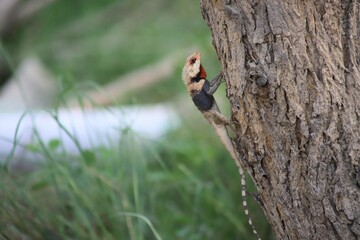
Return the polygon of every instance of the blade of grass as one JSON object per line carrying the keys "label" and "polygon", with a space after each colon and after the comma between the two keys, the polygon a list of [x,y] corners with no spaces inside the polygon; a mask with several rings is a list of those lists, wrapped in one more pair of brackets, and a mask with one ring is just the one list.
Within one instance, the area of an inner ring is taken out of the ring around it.
{"label": "blade of grass", "polygon": [[117,215],[121,216],[125,216],[134,217],[139,219],[145,222],[151,230],[157,240],[162,240],[161,236],[159,234],[156,230],[152,223],[151,222],[148,218],[142,215],[134,213],[128,212],[124,212],[120,213],[117,213]]}

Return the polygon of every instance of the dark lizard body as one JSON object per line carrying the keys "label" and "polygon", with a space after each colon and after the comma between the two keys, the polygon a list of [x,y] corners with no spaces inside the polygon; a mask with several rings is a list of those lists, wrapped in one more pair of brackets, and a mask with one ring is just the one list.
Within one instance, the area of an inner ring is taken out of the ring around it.
{"label": "dark lizard body", "polygon": [[[197,91],[195,90],[191,92],[192,99],[197,108],[202,112],[211,110],[213,108],[215,101],[213,95],[209,95],[208,92],[210,88],[210,84],[208,80],[205,79],[205,81],[200,91]],[[196,78],[194,78],[195,80],[196,82]]]}

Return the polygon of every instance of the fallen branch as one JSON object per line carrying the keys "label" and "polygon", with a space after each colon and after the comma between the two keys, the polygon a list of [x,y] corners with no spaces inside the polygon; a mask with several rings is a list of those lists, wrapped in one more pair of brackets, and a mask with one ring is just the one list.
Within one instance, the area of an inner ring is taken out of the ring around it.
{"label": "fallen branch", "polygon": [[[123,98],[127,93],[138,90],[143,89],[161,81],[165,79],[173,74],[176,57],[175,54],[165,58],[157,63],[142,68],[129,73],[114,80],[104,86],[99,90],[90,91],[84,94],[84,99],[86,99],[83,106],[88,107],[92,105],[98,105],[102,106],[109,105]],[[79,105],[78,100],[73,99],[69,101],[69,106],[75,106]]]}
{"label": "fallen branch", "polygon": [[26,23],[27,20],[35,15],[43,9],[57,0],[35,0],[31,1],[9,0],[0,0],[0,36],[3,37],[9,33],[13,31],[20,25],[23,23]]}

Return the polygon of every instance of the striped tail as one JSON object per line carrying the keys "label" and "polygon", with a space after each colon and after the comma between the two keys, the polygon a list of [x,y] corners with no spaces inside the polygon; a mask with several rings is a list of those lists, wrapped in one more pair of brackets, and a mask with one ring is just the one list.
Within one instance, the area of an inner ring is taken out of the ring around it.
{"label": "striped tail", "polygon": [[233,143],[229,136],[226,128],[225,125],[218,125],[213,122],[212,123],[210,122],[219,138],[220,138],[225,147],[235,162],[238,168],[241,179],[242,197],[242,205],[249,224],[251,226],[253,233],[257,238],[259,240],[261,240],[260,236],[256,230],[252,220],[249,214],[248,206],[247,202],[246,183],[245,173],[241,163],[240,157],[236,151],[235,153],[235,148]]}

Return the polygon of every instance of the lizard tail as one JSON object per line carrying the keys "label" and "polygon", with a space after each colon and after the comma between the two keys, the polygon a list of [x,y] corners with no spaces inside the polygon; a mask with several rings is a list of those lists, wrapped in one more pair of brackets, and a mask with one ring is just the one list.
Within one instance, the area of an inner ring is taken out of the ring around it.
{"label": "lizard tail", "polygon": [[221,140],[227,150],[230,154],[238,168],[241,179],[241,183],[242,205],[249,224],[251,227],[254,235],[256,236],[257,240],[261,240],[261,239],[253,223],[252,219],[249,214],[248,206],[247,201],[246,185],[246,181],[244,169],[241,162],[240,157],[236,151],[235,153],[235,148],[233,143],[229,136],[228,135],[226,127],[223,125],[218,125],[214,123],[210,123],[213,127],[216,133]]}
{"label": "lizard tail", "polygon": [[245,215],[247,216],[248,222],[252,229],[253,233],[257,238],[258,240],[262,240],[261,239],[253,223],[252,219],[249,214],[249,209],[248,211],[246,196],[247,198],[246,187],[246,180],[244,171],[242,167],[238,165],[239,173],[241,178],[242,196],[243,201],[242,204],[244,211]]}

